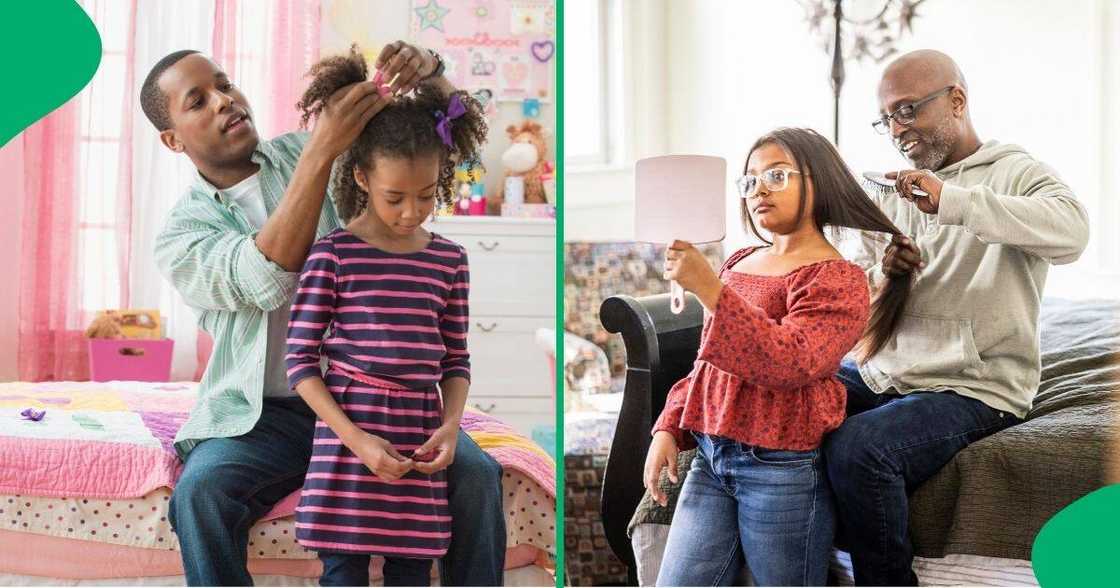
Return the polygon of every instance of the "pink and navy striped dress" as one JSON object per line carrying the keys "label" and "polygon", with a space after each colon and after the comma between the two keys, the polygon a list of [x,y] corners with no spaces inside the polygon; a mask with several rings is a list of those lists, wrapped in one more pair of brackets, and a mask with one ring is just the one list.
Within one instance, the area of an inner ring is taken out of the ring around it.
{"label": "pink and navy striped dress", "polygon": [[[437,384],[448,377],[470,377],[467,345],[469,273],[466,253],[461,246],[433,233],[431,242],[424,250],[408,254],[389,253],[371,246],[347,230],[338,229],[313,245],[291,307],[286,360],[291,387],[308,377],[321,375],[320,360],[323,355],[329,362],[324,380],[333,397],[354,423],[366,431],[389,441],[402,455],[409,456],[441,425],[441,404]],[[376,478],[321,420],[316,425],[312,456],[296,516],[298,541],[309,550],[418,558],[441,558],[451,540],[445,471],[429,476],[413,470],[397,481],[386,482]]]}

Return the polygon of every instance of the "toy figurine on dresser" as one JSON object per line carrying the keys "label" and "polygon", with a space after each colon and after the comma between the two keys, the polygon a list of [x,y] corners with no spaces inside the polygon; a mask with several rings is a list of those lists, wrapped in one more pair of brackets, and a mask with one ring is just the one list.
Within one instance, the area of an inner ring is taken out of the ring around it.
{"label": "toy figurine on dresser", "polygon": [[505,179],[499,183],[497,193],[487,204],[491,214],[499,214],[502,203],[506,201],[529,204],[543,204],[547,202],[543,179],[549,177],[555,167],[546,158],[547,153],[546,130],[540,124],[532,121],[525,121],[518,125],[509,125],[506,130],[512,142],[502,155],[501,160],[505,168]]}

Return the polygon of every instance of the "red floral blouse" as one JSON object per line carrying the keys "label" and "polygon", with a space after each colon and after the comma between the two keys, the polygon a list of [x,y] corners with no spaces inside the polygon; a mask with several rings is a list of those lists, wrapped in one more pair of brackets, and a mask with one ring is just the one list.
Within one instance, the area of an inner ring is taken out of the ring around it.
{"label": "red floral blouse", "polygon": [[705,315],[698,358],[690,375],[676,383],[670,391],[664,409],[653,430],[671,432],[682,449],[696,445],[688,430],[729,438],[750,445],[783,450],[810,450],[819,446],[825,433],[837,428],[845,417],[846,390],[835,376],[843,356],[853,348],[865,328],[869,313],[869,291],[865,274],[857,265],[843,260],[829,260],[808,264],[782,276],[759,276],[730,271],[737,262],[760,248],[746,248],[733,254],[718,272],[724,286],[714,313]]}

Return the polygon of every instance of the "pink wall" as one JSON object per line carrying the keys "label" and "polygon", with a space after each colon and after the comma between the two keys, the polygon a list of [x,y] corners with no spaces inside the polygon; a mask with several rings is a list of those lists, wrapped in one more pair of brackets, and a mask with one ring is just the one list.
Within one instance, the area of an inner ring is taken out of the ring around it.
{"label": "pink wall", "polygon": [[[22,218],[23,188],[22,175],[7,175],[4,181],[8,184],[4,190],[4,213],[0,214],[0,276],[7,280],[7,286],[0,286],[0,381],[16,380],[18,375],[16,346],[17,342],[19,289],[14,282],[19,272],[21,244],[20,237]],[[0,150],[0,169],[14,170],[23,170],[22,150],[15,148],[21,137],[17,136]]]}

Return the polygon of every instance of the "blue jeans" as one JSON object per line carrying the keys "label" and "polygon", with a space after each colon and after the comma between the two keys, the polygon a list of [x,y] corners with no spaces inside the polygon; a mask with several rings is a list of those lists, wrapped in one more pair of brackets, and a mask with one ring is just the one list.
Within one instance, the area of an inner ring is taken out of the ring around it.
{"label": "blue jeans", "polygon": [[[300,489],[310,461],[315,415],[300,397],[266,400],[260,419],[251,431],[239,437],[210,439],[198,444],[188,455],[184,469],[171,498],[168,518],[179,538],[186,578],[189,585],[253,585],[247,569],[248,532],[251,526],[287,495]],[[440,562],[441,585],[462,586],[502,586],[506,544],[506,533],[501,490],[502,468],[467,435],[460,430],[454,463],[448,468],[449,499],[452,516],[452,540],[447,554]]]}
{"label": "blue jeans", "polygon": [[825,439],[825,461],[837,504],[839,537],[851,553],[856,585],[917,585],[917,578],[912,569],[913,553],[908,530],[908,494],[948,463],[956,453],[971,443],[1022,421],[1012,414],[995,410],[979,401],[949,392],[913,392],[905,395],[875,394],[863,381],[854,362],[844,360],[837,376],[847,389],[847,420]]}
{"label": "blue jeans", "polygon": [[829,486],[818,450],[804,451],[772,450],[749,446],[721,437],[697,435],[699,447],[678,499],[657,581],[657,586],[729,586],[740,580],[738,574],[745,562],[757,585],[824,585],[827,576],[828,558],[833,541],[834,521]]}
{"label": "blue jeans", "polygon": [[[320,586],[369,586],[369,572],[370,556],[357,554],[321,553],[319,557],[323,565],[323,573],[320,579]],[[430,576],[432,560],[390,557],[384,560],[383,568],[384,586],[430,586]]]}

